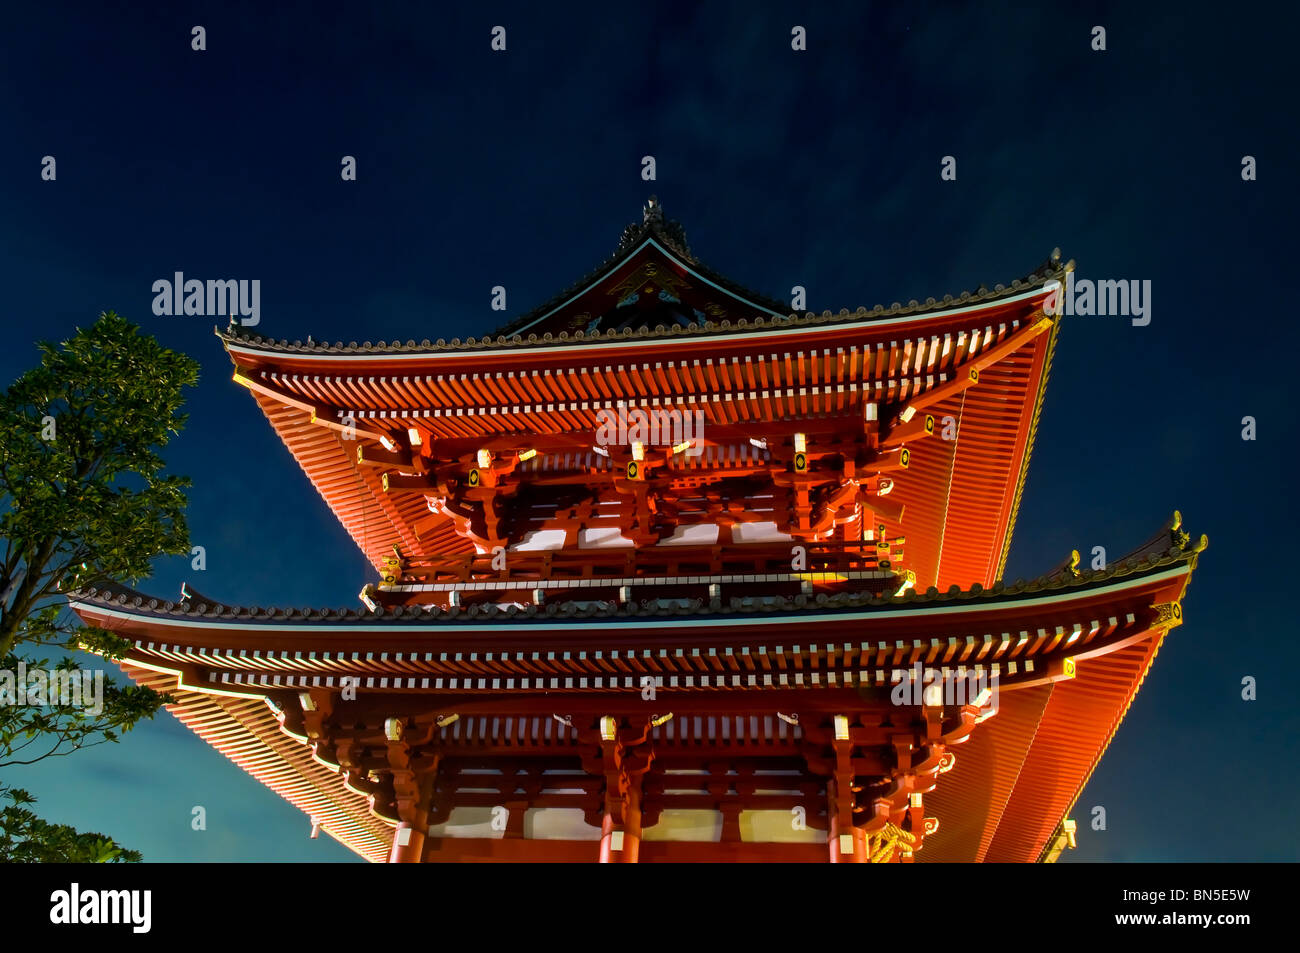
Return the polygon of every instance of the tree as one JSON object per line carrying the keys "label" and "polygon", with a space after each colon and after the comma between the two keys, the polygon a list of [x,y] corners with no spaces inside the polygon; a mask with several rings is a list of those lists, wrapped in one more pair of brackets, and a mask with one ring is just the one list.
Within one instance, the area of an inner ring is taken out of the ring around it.
{"label": "tree", "polygon": [[28,792],[0,785],[0,802],[9,801],[8,805],[0,809],[0,862],[70,862],[77,863],[140,862],[141,856],[138,852],[125,850],[109,838],[97,833],[82,833],[67,825],[51,824],[41,819],[25,806],[35,801]]}
{"label": "tree", "polygon": [[[24,764],[116,740],[142,718],[151,717],[170,699],[147,688],[104,679],[99,710],[50,697],[50,705],[17,704],[3,693],[18,668],[70,671],[77,667],[70,654],[83,649],[120,661],[130,644],[105,630],[80,624],[66,606],[66,592],[73,588],[135,581],[148,575],[155,557],[190,553],[185,513],[187,479],[166,474],[159,451],[184,424],[182,390],[197,383],[198,365],[190,357],[168,350],[117,314],[109,312],[59,345],[39,343],[41,362],[0,394],[0,668],[11,677],[0,681],[0,768]],[[25,806],[33,800],[22,790],[0,785],[0,800],[12,803],[0,811],[0,859],[52,860],[139,859],[102,837],[39,821]],[[59,653],[58,660],[27,658],[29,650]]]}

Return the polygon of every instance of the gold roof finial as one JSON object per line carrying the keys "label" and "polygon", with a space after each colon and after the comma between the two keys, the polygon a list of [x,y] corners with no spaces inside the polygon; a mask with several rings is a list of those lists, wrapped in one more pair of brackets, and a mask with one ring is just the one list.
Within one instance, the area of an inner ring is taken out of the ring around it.
{"label": "gold roof finial", "polygon": [[651,195],[643,208],[643,224],[647,226],[656,225],[662,225],[664,221],[664,214],[660,203],[656,196]]}
{"label": "gold roof finial", "polygon": [[1180,511],[1175,510],[1170,520],[1169,527],[1171,542],[1180,549],[1185,548],[1190,539],[1189,534],[1182,529],[1183,518]]}

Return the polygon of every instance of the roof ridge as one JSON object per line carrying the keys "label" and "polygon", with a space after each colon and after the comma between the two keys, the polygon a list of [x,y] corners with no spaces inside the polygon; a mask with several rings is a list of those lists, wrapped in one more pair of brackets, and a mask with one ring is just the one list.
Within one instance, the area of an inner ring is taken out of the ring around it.
{"label": "roof ridge", "polygon": [[491,334],[480,337],[461,338],[398,342],[333,343],[317,342],[305,345],[301,340],[275,339],[244,331],[243,326],[233,325],[217,333],[227,348],[232,345],[252,345],[268,351],[311,354],[373,354],[377,356],[416,352],[470,352],[495,348],[517,348],[555,346],[576,342],[590,343],[652,338],[663,339],[719,335],[756,328],[819,326],[839,323],[847,325],[856,320],[868,327],[876,320],[899,317],[924,317],[972,304],[991,304],[1040,287],[1064,274],[1064,267],[1057,265],[1045,270],[1043,266],[1023,278],[1014,279],[1010,285],[996,284],[992,290],[946,294],[941,301],[929,296],[923,304],[912,298],[907,305],[894,301],[888,309],[879,303],[869,310],[864,305],[852,312],[844,308],[834,313],[826,309],[819,314],[790,312],[783,317],[712,321],[683,328],[677,325],[652,329],[598,331],[588,334],[583,331],[521,335]]}
{"label": "roof ridge", "polygon": [[430,621],[472,622],[502,619],[611,616],[650,617],[656,616],[747,613],[752,614],[810,608],[842,609],[871,608],[883,610],[919,603],[948,603],[1016,596],[1030,597],[1046,591],[1069,589],[1086,590],[1122,578],[1146,575],[1185,561],[1195,567],[1195,557],[1209,545],[1205,535],[1192,544],[1183,533],[1159,552],[1149,543],[1126,558],[1109,563],[1104,570],[1079,569],[1068,564],[1030,580],[1018,579],[1009,585],[1000,581],[986,588],[977,583],[964,590],[955,585],[942,594],[934,586],[921,593],[909,591],[901,596],[882,597],[864,593],[819,594],[811,599],[801,594],[793,597],[737,597],[722,605],[719,599],[707,604],[703,599],[657,599],[653,605],[648,602],[579,607],[572,603],[502,607],[493,603],[443,609],[432,606],[380,607],[376,610],[311,607],[278,608],[238,607],[204,599],[191,599],[178,603],[152,598],[120,583],[74,590],[68,594],[71,602],[105,607],[124,606],[147,608],[161,617],[197,617],[279,621]]}
{"label": "roof ridge", "polygon": [[[503,347],[547,346],[576,341],[587,342],[723,334],[737,329],[818,325],[866,318],[875,319],[940,313],[952,305],[991,303],[1060,279],[1075,266],[1073,260],[1061,264],[1061,249],[1055,247],[1047,259],[1029,274],[989,289],[982,281],[976,289],[926,299],[924,305],[914,298],[905,306],[896,300],[887,308],[878,303],[870,309],[861,305],[854,311],[792,312],[784,301],[755,292],[701,263],[690,250],[680,222],[664,219],[662,204],[652,195],[643,208],[642,222],[627,225],[613,254],[575,282],[542,303],[483,336],[419,341],[366,343],[314,342],[309,334],[306,345],[299,340],[264,338],[232,320],[226,331],[216,330],[227,349],[232,343],[255,344],[268,350],[314,354],[329,353],[393,354],[407,352],[471,351]],[[555,309],[635,253],[649,239],[657,240],[670,251],[684,258],[690,267],[734,296],[747,298],[774,313],[771,317],[710,320],[684,327],[676,324],[621,330],[612,328],[589,333],[582,331],[522,335],[522,330],[548,311]]]}

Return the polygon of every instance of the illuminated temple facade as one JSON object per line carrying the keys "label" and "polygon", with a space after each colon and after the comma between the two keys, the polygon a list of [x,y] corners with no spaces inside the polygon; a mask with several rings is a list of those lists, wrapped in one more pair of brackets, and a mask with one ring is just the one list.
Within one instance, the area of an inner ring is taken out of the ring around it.
{"label": "illuminated temple facade", "polygon": [[1073,839],[1071,808],[1121,722],[1168,631],[1181,622],[1181,600],[1200,551],[1175,518],[1129,557],[1092,570],[1072,554],[1031,582],[1002,579],[1060,321],[1043,302],[1069,268],[1058,255],[1011,285],[872,310],[796,314],[704,267],[653,199],[607,261],[547,303],[482,339],[334,344],[268,339],[233,326],[221,335],[241,383],[377,572],[356,609],[254,609],[228,605],[186,587],[177,603],[114,587],[73,594],[81,618],[129,638],[126,673],[176,699],[170,710],[197,734],[361,856],[374,861],[762,861],[865,862],[1054,860]]}

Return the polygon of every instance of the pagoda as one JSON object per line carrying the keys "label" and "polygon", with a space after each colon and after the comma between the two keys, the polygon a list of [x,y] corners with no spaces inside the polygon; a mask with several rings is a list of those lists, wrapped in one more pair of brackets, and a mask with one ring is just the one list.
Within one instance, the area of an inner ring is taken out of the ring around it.
{"label": "pagoda", "polygon": [[272,340],[235,326],[219,333],[241,383],[376,570],[356,609],[262,609],[228,605],[186,586],[175,603],[114,586],[73,592],[74,610],[131,641],[122,666],[131,678],[175,697],[170,710],[193,731],[361,856],[374,861],[806,861],[810,862],[1053,861],[1075,838],[1070,811],[1129,707],[1168,631],[1182,622],[1181,600],[1206,538],[1191,541],[1177,514],[1126,559],[1088,568],[1074,551],[1033,581],[1002,579],[1060,322],[1048,300],[1071,266],[1056,252],[1028,277],[953,297],[834,313],[797,313],[704,267],[653,198],[607,260],[548,302],[484,338],[346,344]]}

